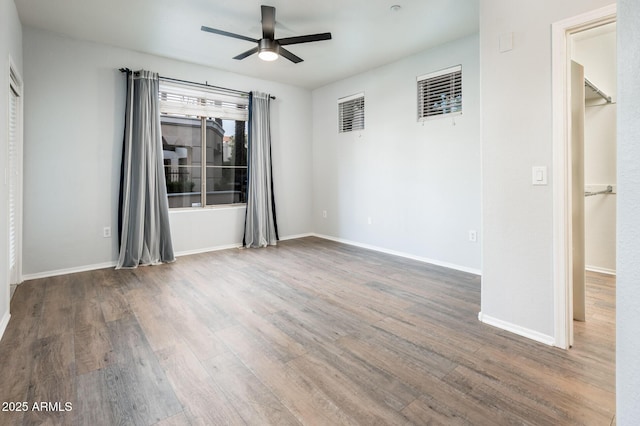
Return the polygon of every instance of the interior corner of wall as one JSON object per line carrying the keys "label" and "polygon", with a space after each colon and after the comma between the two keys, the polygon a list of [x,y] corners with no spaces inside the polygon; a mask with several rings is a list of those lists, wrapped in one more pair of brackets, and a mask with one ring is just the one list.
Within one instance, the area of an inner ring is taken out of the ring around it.
{"label": "interior corner of wall", "polygon": [[3,316],[0,320],[0,340],[1,340],[8,325],[10,318],[10,311],[8,307]]}

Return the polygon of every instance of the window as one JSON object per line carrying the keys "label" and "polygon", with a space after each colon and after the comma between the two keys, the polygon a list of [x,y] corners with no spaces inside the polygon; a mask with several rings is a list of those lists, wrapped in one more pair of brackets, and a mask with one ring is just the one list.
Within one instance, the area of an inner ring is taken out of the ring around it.
{"label": "window", "polygon": [[166,84],[161,81],[160,92],[161,125],[164,166],[169,208],[197,207],[245,203],[247,186],[247,140],[248,98],[174,83]]}
{"label": "window", "polygon": [[418,77],[417,82],[418,120],[422,120],[449,114],[462,113],[462,70],[460,65],[443,70]]}
{"label": "window", "polygon": [[349,132],[364,129],[365,121],[365,103],[364,94],[362,93],[346,97],[338,100],[338,111],[339,133]]}

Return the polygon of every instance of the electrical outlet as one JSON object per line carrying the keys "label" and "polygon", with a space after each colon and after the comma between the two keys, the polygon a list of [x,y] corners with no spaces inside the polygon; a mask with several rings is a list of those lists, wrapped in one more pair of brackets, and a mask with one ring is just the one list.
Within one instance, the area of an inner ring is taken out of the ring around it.
{"label": "electrical outlet", "polygon": [[111,238],[111,227],[109,226],[103,228],[103,237],[106,238]]}
{"label": "electrical outlet", "polygon": [[367,219],[367,224],[370,225],[372,224],[372,219],[373,218],[369,217]]}
{"label": "electrical outlet", "polygon": [[323,218],[327,218],[327,210],[323,210],[322,212],[322,216]]}
{"label": "electrical outlet", "polygon": [[469,241],[472,242],[477,242],[477,232],[474,230],[470,230],[468,234]]}

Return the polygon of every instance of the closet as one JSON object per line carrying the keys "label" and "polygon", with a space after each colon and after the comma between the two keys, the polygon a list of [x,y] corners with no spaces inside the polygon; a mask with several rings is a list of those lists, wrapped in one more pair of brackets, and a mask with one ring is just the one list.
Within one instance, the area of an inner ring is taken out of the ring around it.
{"label": "closet", "polygon": [[585,185],[585,263],[588,270],[611,274],[615,274],[616,190],[616,109],[615,96],[617,87],[616,76],[616,24],[612,23],[575,36],[573,54],[575,60],[584,66],[585,74],[585,104],[584,157]]}
{"label": "closet", "polygon": [[584,88],[584,100],[574,99],[584,103],[579,120],[571,119],[574,125],[581,126],[583,134],[582,145],[577,148],[578,154],[573,160],[574,182],[580,182],[574,188],[573,198],[574,236],[574,296],[573,303],[574,319],[588,321],[588,311],[585,315],[584,302],[584,280],[581,285],[579,280],[584,278],[584,271],[615,275],[616,221],[616,105],[615,96],[617,87],[616,76],[616,24],[612,23],[573,35],[571,41],[571,58],[576,69],[583,74]]}

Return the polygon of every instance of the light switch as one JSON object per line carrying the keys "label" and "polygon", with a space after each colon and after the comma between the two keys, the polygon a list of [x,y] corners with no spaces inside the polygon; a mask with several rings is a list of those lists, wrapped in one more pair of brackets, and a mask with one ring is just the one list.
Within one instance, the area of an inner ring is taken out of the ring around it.
{"label": "light switch", "polygon": [[535,185],[547,185],[547,167],[545,166],[534,166],[532,169],[532,184]]}
{"label": "light switch", "polygon": [[513,49],[513,32],[508,32],[510,33],[506,33],[500,34],[499,39],[499,49],[500,53],[504,53],[509,51]]}

